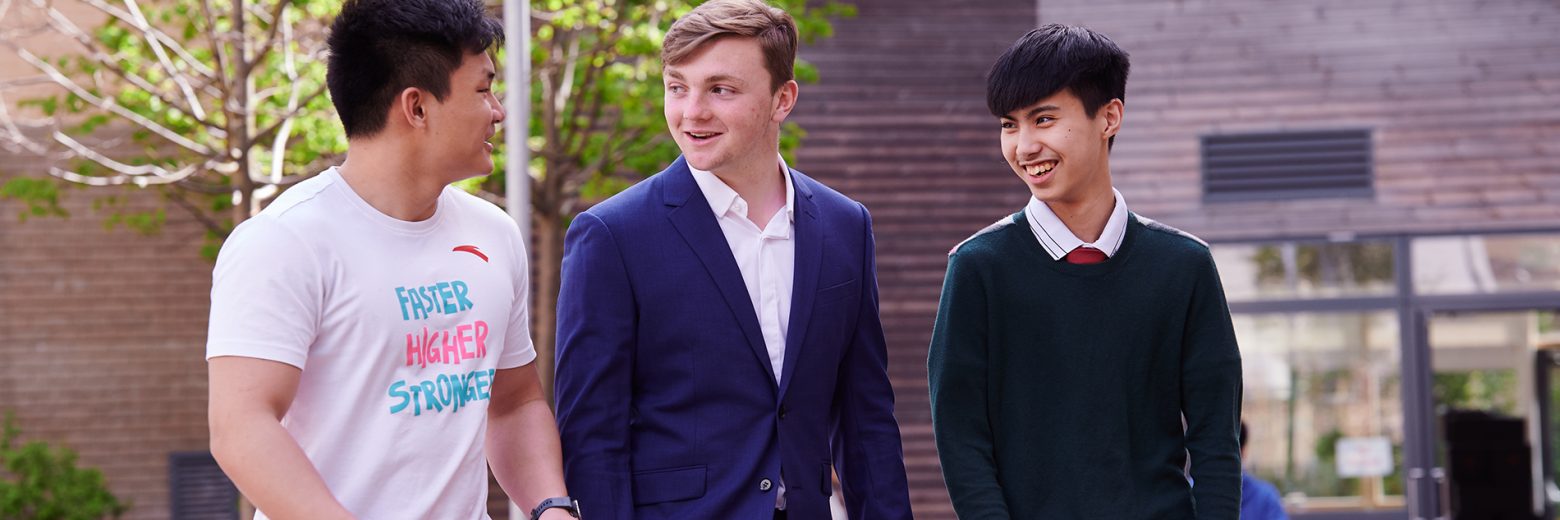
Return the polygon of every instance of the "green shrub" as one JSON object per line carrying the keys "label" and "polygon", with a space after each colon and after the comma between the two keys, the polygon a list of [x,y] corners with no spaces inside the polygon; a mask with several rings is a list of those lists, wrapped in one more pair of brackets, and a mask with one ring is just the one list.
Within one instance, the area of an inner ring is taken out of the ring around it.
{"label": "green shrub", "polygon": [[14,446],[19,433],[11,414],[7,413],[0,434],[0,501],[0,520],[24,519],[49,520],[85,520],[119,516],[128,508],[108,490],[101,472],[97,469],[76,467],[76,452],[67,448],[53,448],[40,440]]}

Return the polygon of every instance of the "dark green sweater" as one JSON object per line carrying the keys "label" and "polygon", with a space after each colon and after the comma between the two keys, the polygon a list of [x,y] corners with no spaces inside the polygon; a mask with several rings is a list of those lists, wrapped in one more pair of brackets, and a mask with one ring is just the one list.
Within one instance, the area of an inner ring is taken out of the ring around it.
{"label": "dark green sweater", "polygon": [[[1038,243],[1022,212],[987,228],[956,247],[951,254],[929,354],[929,378],[934,429],[944,478],[960,519],[1235,519],[1239,517],[1240,468],[1237,436],[1241,395],[1240,359],[1222,288],[1207,245],[1188,234],[1132,214],[1120,250],[1103,264],[1079,265],[1053,260]],[[1189,453],[1192,487],[1183,472]]]}

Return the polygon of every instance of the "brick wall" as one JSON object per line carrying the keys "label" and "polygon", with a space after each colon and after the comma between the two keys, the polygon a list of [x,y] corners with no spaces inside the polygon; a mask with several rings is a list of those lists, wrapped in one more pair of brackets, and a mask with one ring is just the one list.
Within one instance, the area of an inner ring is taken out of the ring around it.
{"label": "brick wall", "polygon": [[[93,193],[75,189],[64,195],[64,205],[73,214],[70,219],[34,218],[19,223],[20,203],[0,200],[0,410],[14,411],[25,438],[77,449],[82,464],[102,469],[111,490],[132,505],[125,519],[148,519],[168,517],[166,459],[170,451],[207,450],[205,365],[203,355],[211,265],[198,255],[203,230],[195,223],[173,212],[162,234],[146,237],[123,229],[106,231],[103,216],[92,212]],[[157,202],[145,192],[128,198],[127,207],[149,207]],[[18,165],[5,164],[2,180]]]}

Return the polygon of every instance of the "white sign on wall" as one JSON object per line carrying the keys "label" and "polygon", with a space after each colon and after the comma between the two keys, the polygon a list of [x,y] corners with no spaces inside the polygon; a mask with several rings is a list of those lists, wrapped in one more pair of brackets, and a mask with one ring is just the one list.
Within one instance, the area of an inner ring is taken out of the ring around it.
{"label": "white sign on wall", "polygon": [[1337,473],[1341,477],[1349,478],[1386,476],[1392,473],[1393,466],[1392,447],[1389,438],[1376,436],[1374,437],[1345,437],[1338,440],[1336,446]]}

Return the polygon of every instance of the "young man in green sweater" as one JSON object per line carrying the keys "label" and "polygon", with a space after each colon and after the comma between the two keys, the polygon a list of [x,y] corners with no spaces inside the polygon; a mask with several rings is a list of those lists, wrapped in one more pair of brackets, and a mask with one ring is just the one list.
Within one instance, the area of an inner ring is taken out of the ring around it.
{"label": "young man in green sweater", "polygon": [[1108,152],[1121,126],[1128,57],[1112,40],[1087,28],[1049,25],[1027,33],[998,59],[988,75],[988,106],[1000,122],[1002,155],[1033,196],[1024,209],[976,233],[952,250],[929,354],[929,380],[936,441],[947,486],[960,519],[1237,519],[1241,494],[1238,432],[1241,391],[1240,359],[1222,288],[1207,245],[1195,237],[1129,212],[1121,194],[1112,188]]}

